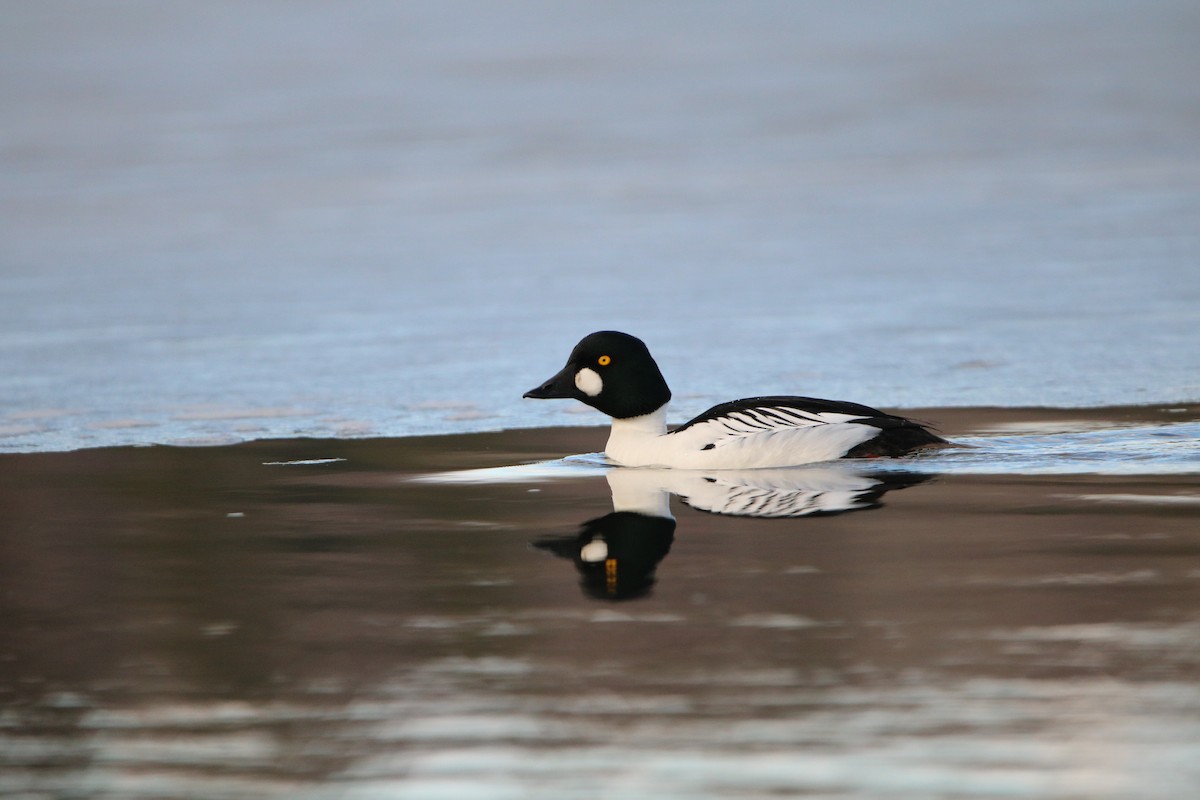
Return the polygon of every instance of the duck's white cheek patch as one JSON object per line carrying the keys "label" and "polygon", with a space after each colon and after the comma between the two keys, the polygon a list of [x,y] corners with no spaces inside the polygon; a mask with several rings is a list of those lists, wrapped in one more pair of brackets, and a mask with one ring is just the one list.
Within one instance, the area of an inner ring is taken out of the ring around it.
{"label": "duck's white cheek patch", "polygon": [[599,395],[603,388],[603,382],[600,376],[593,370],[589,368],[583,368],[576,373],[575,378],[575,384],[578,389],[586,395],[590,397],[595,397]]}

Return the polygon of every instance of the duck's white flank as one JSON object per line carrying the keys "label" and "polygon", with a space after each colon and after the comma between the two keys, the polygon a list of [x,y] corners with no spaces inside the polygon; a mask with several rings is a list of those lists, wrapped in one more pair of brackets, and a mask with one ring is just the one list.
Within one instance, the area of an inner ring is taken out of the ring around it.
{"label": "duck's white flank", "polygon": [[841,414],[829,414],[830,421],[814,419],[806,425],[790,419],[786,426],[753,429],[734,424],[739,420],[723,417],[692,425],[676,433],[667,433],[665,407],[646,415],[627,419],[614,419],[605,452],[609,459],[624,466],[661,466],[689,469],[748,469],[789,466],[838,459],[852,448],[876,436],[880,432],[873,426],[847,421],[856,418]]}

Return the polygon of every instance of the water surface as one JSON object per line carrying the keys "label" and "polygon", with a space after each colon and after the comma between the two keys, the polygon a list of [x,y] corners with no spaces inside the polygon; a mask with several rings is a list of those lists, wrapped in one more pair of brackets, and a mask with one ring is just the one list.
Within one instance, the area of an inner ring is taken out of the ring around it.
{"label": "water surface", "polygon": [[0,796],[119,798],[632,797],[1179,798],[1200,790],[1200,567],[1200,489],[1195,408],[929,413],[951,436],[975,446],[927,457],[709,475],[606,468],[590,453],[604,440],[602,429],[568,428],[402,439],[268,441],[209,448],[122,448],[1,456],[0,601]]}

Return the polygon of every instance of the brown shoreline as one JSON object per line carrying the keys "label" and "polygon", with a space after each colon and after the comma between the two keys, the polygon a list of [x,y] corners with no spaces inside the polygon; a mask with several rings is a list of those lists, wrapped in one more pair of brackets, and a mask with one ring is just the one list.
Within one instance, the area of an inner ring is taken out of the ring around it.
{"label": "brown shoreline", "polygon": [[[436,462],[433,468],[466,468],[477,465],[499,466],[488,454],[509,453],[522,460],[560,457],[569,453],[601,452],[608,434],[607,424],[514,428],[492,431],[389,437],[377,436],[344,438],[306,437],[269,438],[214,445],[185,445],[165,444],[108,446],[62,451],[0,452],[0,465],[20,459],[61,458],[83,453],[124,452],[156,448],[203,451],[224,448],[290,449],[300,443],[358,450],[363,442],[390,443],[397,451]],[[1146,405],[1072,408],[1034,407],[925,407],[884,410],[927,423],[936,431],[947,438],[998,433],[1073,431],[1099,427],[1187,422],[1200,419],[1200,402],[1172,404],[1160,403]],[[456,453],[462,456],[464,464],[456,467],[452,459]],[[404,468],[406,457],[396,467]],[[439,451],[446,454],[445,459],[436,455]]]}

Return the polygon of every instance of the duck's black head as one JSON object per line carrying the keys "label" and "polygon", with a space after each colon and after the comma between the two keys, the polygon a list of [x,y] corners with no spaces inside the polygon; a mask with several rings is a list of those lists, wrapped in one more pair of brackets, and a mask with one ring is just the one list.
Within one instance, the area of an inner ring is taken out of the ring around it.
{"label": "duck's black head", "polygon": [[671,393],[656,363],[643,342],[634,336],[614,331],[600,331],[587,336],[576,345],[563,369],[540,386],[525,393],[524,397],[537,399],[570,398],[579,400],[614,418],[623,419],[641,416],[657,410],[670,400]]}

